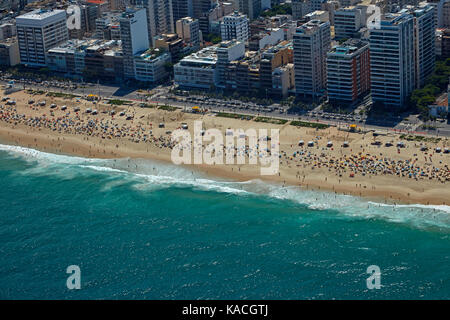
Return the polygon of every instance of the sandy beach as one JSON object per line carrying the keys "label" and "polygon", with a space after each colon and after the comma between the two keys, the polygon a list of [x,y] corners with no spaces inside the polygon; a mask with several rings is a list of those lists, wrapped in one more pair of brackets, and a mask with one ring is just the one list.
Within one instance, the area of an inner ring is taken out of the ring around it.
{"label": "sandy beach", "polygon": [[[257,129],[280,129],[280,173],[272,176],[260,176],[260,166],[247,164],[239,165],[198,165],[194,167],[209,175],[242,181],[258,179],[310,189],[323,190],[372,198],[379,201],[450,205],[450,154],[443,152],[449,146],[446,138],[437,139],[429,137],[425,140],[408,141],[401,138],[399,133],[390,132],[374,137],[372,132],[356,133],[339,130],[335,127],[319,130],[311,128],[293,126],[288,122],[283,125],[219,117],[212,113],[200,114],[187,113],[180,110],[167,111],[156,108],[140,108],[139,104],[114,106],[102,101],[94,103],[81,98],[58,98],[21,91],[7,95],[16,105],[7,105],[6,101],[0,102],[0,139],[2,143],[18,145],[52,153],[59,153],[94,158],[121,158],[125,157],[151,159],[171,162],[172,145],[169,132],[181,127],[186,122],[192,135],[195,120],[202,120],[204,129],[217,128],[225,134],[226,128]],[[247,155],[255,150],[239,150]],[[308,141],[313,141],[315,146],[307,147]],[[98,113],[85,113],[88,108]],[[405,147],[396,147],[401,140]],[[343,142],[348,142],[348,147],[343,147]],[[306,143],[300,147],[299,140]],[[38,105],[45,100],[45,106]],[[329,140],[333,145],[327,148]],[[436,152],[437,147],[441,148],[441,152]],[[161,129],[159,123],[165,123]],[[388,147],[386,143],[394,144]]]}

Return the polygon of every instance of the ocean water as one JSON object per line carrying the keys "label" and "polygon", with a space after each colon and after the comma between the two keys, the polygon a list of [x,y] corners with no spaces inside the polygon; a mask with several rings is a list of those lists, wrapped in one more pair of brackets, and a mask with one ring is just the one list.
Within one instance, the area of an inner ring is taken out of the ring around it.
{"label": "ocean water", "polygon": [[[14,146],[0,145],[0,299],[450,299],[450,206],[396,205],[381,204],[356,197],[309,191],[254,181],[242,183],[214,179],[180,167],[150,161],[125,159],[111,160],[89,159],[51,154]],[[81,270],[81,290],[69,290],[66,286],[68,265],[78,265]],[[381,288],[369,290],[366,284],[370,264],[379,266],[381,273]]]}

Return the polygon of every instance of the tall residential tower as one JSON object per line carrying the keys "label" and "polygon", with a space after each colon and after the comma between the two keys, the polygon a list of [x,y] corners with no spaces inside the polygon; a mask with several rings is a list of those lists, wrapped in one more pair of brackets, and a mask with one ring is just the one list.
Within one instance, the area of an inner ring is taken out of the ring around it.
{"label": "tall residential tower", "polygon": [[317,20],[312,20],[297,28],[293,37],[294,49],[295,81],[296,95],[308,96],[314,98],[321,97],[325,94],[326,84],[326,61],[327,53],[330,48],[331,39],[330,32],[330,25],[328,21],[324,22]]}
{"label": "tall residential tower", "polygon": [[371,82],[372,100],[376,103],[381,103],[387,106],[399,107],[404,105],[415,86],[416,77],[415,72],[414,28],[414,20],[412,15],[404,12],[387,14],[382,18],[379,28],[371,26],[370,35]]}
{"label": "tall residential tower", "polygon": [[17,35],[19,44],[20,57],[21,63],[30,66],[46,66],[46,51],[67,40],[68,40],[68,30],[66,22],[66,11],[62,10],[45,10],[39,9],[20,16],[16,18]]}
{"label": "tall residential tower", "polygon": [[136,9],[127,8],[120,18],[120,28],[122,44],[123,56],[124,78],[135,78],[135,73],[134,56],[139,53],[149,49],[149,40],[147,30],[147,20],[146,11],[144,8]]}

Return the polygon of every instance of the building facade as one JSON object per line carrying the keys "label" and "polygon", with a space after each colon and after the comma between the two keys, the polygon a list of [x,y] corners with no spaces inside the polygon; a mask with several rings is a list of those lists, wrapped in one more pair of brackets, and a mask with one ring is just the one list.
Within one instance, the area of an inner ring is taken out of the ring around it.
{"label": "building facade", "polygon": [[172,4],[172,0],[140,0],[140,4],[142,4],[147,10],[147,22],[149,42],[153,47],[154,44],[154,38],[159,35],[163,34],[174,33],[174,24]]}
{"label": "building facade", "polygon": [[106,41],[98,39],[82,40],[73,39],[63,43],[47,51],[48,67],[51,71],[62,73],[67,77],[82,78],[87,80],[98,79],[114,81],[118,81],[123,80],[123,57],[120,42],[115,40]]}
{"label": "building facade", "polygon": [[[283,41],[277,45],[269,48],[261,53],[260,68],[259,72],[260,76],[260,88],[268,95],[280,95],[282,91],[274,90],[274,85],[273,81],[274,73],[275,69],[286,65],[293,62],[293,51],[292,42],[288,41]],[[281,68],[278,72],[279,73],[283,71]],[[275,85],[275,89],[278,87]]]}
{"label": "building facade", "polygon": [[331,103],[342,103],[351,104],[355,102],[360,98],[366,95],[370,92],[370,57],[369,44],[360,40],[351,39],[340,45],[333,47],[327,55],[327,94]]}
{"label": "building facade", "polygon": [[193,47],[198,47],[200,44],[200,36],[199,21],[190,17],[184,17],[176,22],[176,31],[179,37],[184,40],[185,43]]}
{"label": "building facade", "polygon": [[194,13],[193,8],[193,0],[172,0],[173,20],[177,21],[185,17],[193,17]]}
{"label": "building facade", "polygon": [[293,37],[294,51],[295,79],[295,89],[297,96],[308,96],[314,98],[319,98],[324,96],[326,88],[326,63],[327,53],[330,49],[331,39],[329,22],[321,22],[316,20],[312,20],[297,28]]}
{"label": "building facade", "polygon": [[47,50],[67,40],[68,40],[68,29],[66,23],[66,12],[63,10],[53,10],[51,11],[38,9],[20,16],[16,18],[17,34],[18,39],[21,63],[31,67],[46,66],[46,61],[45,54]]}
{"label": "building facade", "polygon": [[[216,67],[217,71],[217,82],[216,86],[223,88],[229,88],[233,87],[234,79],[227,79],[226,75],[228,66],[230,62],[242,59],[245,55],[245,45],[242,41],[232,40],[230,41],[223,41],[218,45],[217,52],[217,63]],[[228,81],[226,80],[232,80],[232,84]]]}
{"label": "building facade", "polygon": [[9,38],[9,39],[1,41],[0,42],[0,66],[12,66],[16,65],[20,63],[20,59],[19,48],[18,43],[16,38]]}
{"label": "building facade", "polygon": [[381,21],[380,28],[370,28],[370,46],[371,91],[373,103],[381,103],[387,106],[400,107],[406,103],[408,97],[415,87],[416,78],[415,73],[414,21],[413,16],[405,12],[393,14],[386,14]]}
{"label": "building facade", "polygon": [[240,41],[247,42],[249,37],[249,28],[248,23],[249,21],[246,15],[236,11],[232,14],[228,15],[223,18],[221,25],[221,36],[223,41],[230,40],[236,40]]}
{"label": "building facade", "polygon": [[238,2],[238,10],[246,15],[251,20],[258,18],[261,12],[261,0],[237,0]]}
{"label": "building facade", "polygon": [[139,81],[154,83],[158,83],[167,78],[168,76],[168,72],[166,68],[166,65],[171,62],[170,53],[159,49],[149,49],[142,53],[135,56],[135,79]]}
{"label": "building facade", "polygon": [[208,89],[217,85],[218,81],[218,75],[216,67],[217,63],[217,46],[210,46],[181,59],[178,63],[174,65],[174,80],[180,87]]}
{"label": "building facade", "polygon": [[346,39],[354,37],[357,32],[364,26],[364,16],[360,8],[353,6],[349,7],[341,8],[335,11],[334,14],[335,39]]}
{"label": "building facade", "polygon": [[423,86],[427,77],[434,71],[436,54],[435,39],[436,33],[434,15],[434,7],[427,5],[421,6],[411,11],[414,18],[415,55],[416,79],[415,87],[419,88]]}
{"label": "building facade", "polygon": [[149,40],[147,30],[147,19],[146,10],[142,8],[140,9],[133,9],[129,8],[122,15],[120,19],[120,28],[123,56],[124,74],[125,78],[135,78],[134,56],[139,53],[149,49]]}

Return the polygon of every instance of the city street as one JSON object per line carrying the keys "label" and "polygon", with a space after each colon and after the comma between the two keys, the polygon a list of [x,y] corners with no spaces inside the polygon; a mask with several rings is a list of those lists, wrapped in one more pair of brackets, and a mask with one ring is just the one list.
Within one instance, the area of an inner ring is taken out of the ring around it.
{"label": "city street", "polygon": [[[335,126],[347,126],[351,124],[355,124],[365,130],[390,131],[394,130],[412,134],[416,133],[437,136],[450,136],[450,125],[447,123],[433,122],[433,126],[437,126],[437,130],[425,130],[421,128],[422,122],[415,117],[409,117],[408,120],[404,119],[392,119],[392,121],[384,119],[383,123],[362,117],[356,116],[352,117],[344,115],[325,113],[318,111],[319,107],[312,111],[302,115],[288,114],[286,109],[276,104],[269,106],[265,106],[250,102],[231,101],[202,97],[182,97],[171,94],[168,92],[171,87],[167,86],[159,86],[147,92],[141,90],[140,94],[137,90],[118,86],[90,83],[77,83],[75,88],[67,88],[54,85],[55,81],[48,83],[33,83],[29,81],[14,80],[14,85],[20,88],[51,91],[78,95],[83,96],[89,94],[93,94],[97,95],[103,99],[116,99],[131,100],[139,102],[149,102],[159,104],[166,104],[181,108],[187,111],[196,106],[215,112],[224,112],[255,116],[271,117],[289,120],[298,120],[318,122]],[[4,85],[8,84],[9,79],[1,79],[0,84]]]}

